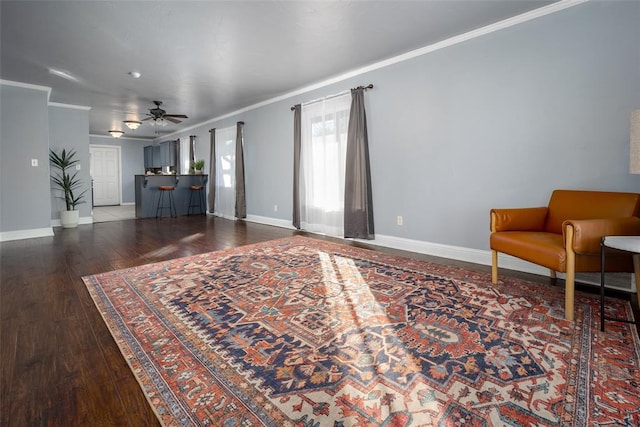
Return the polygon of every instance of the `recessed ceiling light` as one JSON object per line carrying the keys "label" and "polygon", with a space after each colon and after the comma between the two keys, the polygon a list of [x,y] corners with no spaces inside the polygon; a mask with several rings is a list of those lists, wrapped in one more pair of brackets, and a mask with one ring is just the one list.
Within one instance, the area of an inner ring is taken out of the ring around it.
{"label": "recessed ceiling light", "polygon": [[141,73],[136,71],[133,71],[129,72],[129,75],[136,79],[140,78],[141,77]]}
{"label": "recessed ceiling light", "polygon": [[74,76],[67,72],[51,68],[47,70],[52,74],[68,80],[74,81],[78,81],[78,79]]}

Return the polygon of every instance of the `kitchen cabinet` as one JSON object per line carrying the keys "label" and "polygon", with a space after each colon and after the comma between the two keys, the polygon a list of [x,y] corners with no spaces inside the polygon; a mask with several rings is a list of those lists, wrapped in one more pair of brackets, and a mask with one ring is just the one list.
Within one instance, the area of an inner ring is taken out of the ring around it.
{"label": "kitchen cabinet", "polygon": [[161,150],[160,146],[145,146],[144,149],[144,165],[145,169],[150,168],[160,168],[162,165]]}
{"label": "kitchen cabinet", "polygon": [[144,165],[145,169],[151,168],[155,168],[153,161],[153,146],[145,146],[144,149]]}
{"label": "kitchen cabinet", "polygon": [[144,147],[144,167],[147,168],[175,167],[177,164],[177,141],[163,141],[159,145],[147,146]]}
{"label": "kitchen cabinet", "polygon": [[152,160],[153,158],[152,164],[154,168],[158,168],[162,167],[161,154],[160,146],[155,145],[157,146],[152,146]]}
{"label": "kitchen cabinet", "polygon": [[160,143],[159,147],[160,153],[160,166],[176,166],[176,141],[166,141]]}

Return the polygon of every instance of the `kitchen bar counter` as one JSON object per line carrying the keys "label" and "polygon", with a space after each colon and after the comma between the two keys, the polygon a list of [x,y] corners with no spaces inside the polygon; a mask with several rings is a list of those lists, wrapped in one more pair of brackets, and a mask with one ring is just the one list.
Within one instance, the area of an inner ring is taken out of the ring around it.
{"label": "kitchen bar counter", "polygon": [[[135,213],[137,218],[146,218],[155,217],[159,194],[158,186],[174,186],[173,196],[177,213],[177,215],[186,215],[188,211],[189,200],[191,191],[189,188],[193,185],[197,186],[201,185],[205,187],[203,199],[203,211],[206,211],[206,187],[208,175],[205,174],[201,175],[135,175]],[[197,208],[192,208],[192,213],[197,212]],[[163,210],[166,217],[168,210]]]}

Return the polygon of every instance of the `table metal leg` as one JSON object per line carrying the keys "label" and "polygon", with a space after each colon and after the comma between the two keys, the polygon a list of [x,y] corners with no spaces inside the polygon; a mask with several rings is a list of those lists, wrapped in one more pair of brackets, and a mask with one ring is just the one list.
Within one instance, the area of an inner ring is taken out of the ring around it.
{"label": "table metal leg", "polygon": [[605,271],[605,246],[602,238],[601,243],[601,272],[600,295],[600,318],[601,328],[600,326],[601,331],[604,331],[605,325],[604,307]]}

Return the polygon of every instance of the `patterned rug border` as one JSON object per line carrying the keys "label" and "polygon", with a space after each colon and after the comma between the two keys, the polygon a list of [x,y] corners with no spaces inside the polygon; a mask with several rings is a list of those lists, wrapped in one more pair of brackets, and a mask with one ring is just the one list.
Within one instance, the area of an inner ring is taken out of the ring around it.
{"label": "patterned rug border", "polygon": [[[171,267],[188,260],[192,262],[217,257],[225,257],[264,247],[294,242],[298,244],[309,244],[323,248],[329,247],[333,251],[347,253],[351,250],[366,251],[366,258],[386,264],[401,263],[404,268],[416,272],[428,272],[440,277],[465,282],[478,283],[487,283],[487,289],[496,288],[515,296],[530,296],[529,287],[541,287],[538,296],[542,295],[545,299],[553,302],[551,309],[558,321],[581,333],[581,340],[580,362],[571,368],[580,371],[576,374],[577,384],[573,385],[576,392],[575,412],[576,418],[572,420],[574,425],[580,425],[587,422],[590,415],[584,412],[588,407],[589,394],[593,392],[594,385],[590,383],[591,372],[586,369],[579,370],[579,366],[589,366],[591,342],[607,339],[612,336],[630,335],[632,348],[636,356],[640,355],[640,340],[636,328],[632,325],[616,322],[607,322],[607,332],[603,335],[599,328],[599,295],[576,291],[576,322],[564,321],[563,298],[551,298],[564,295],[563,288],[547,286],[533,281],[502,276],[497,285],[491,285],[489,272],[485,273],[414,258],[410,256],[396,255],[369,249],[365,247],[355,246],[303,236],[288,237],[172,259],[135,266],[82,277],[94,303],[159,421],[164,425],[175,425],[171,422],[167,423],[163,407],[146,391],[145,374],[140,372],[136,362],[140,362],[139,355],[134,355],[137,360],[132,360],[131,350],[122,339],[122,329],[127,330],[120,316],[115,316],[105,305],[105,301],[111,302],[99,283],[99,277],[106,275],[115,275],[122,276],[131,272],[167,271]],[[633,311],[629,301],[612,298],[607,298],[607,308],[632,321]],[[179,425],[186,425],[187,419],[175,420]],[[137,290],[134,283],[128,283],[131,288]],[[259,413],[261,408],[253,408]],[[159,381],[156,386],[163,387]],[[432,273],[432,268],[438,271]],[[640,419],[640,415],[634,415]]]}

